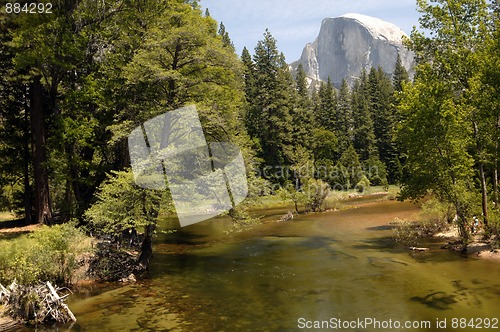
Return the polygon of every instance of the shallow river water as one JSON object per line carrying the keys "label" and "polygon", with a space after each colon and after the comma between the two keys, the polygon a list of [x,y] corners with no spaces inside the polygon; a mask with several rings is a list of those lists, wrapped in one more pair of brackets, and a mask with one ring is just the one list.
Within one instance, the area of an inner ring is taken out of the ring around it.
{"label": "shallow river water", "polygon": [[[78,319],[71,331],[286,331],[313,330],[315,321],[328,321],[323,330],[364,331],[381,331],[396,330],[396,321],[403,325],[408,322],[414,327],[405,331],[437,331],[437,321],[442,325],[440,331],[458,331],[452,327],[461,318],[500,318],[500,263],[463,257],[458,254],[439,249],[440,243],[425,244],[431,247],[430,252],[410,253],[394,244],[388,223],[397,218],[409,218],[418,211],[412,204],[393,201],[359,201],[353,208],[342,211],[305,215],[288,222],[263,224],[235,234],[227,234],[228,222],[221,218],[184,228],[177,233],[159,236],[156,241],[150,279],[121,287],[107,286],[86,293],[74,294],[68,303]],[[339,319],[353,325],[345,329],[334,329]],[[460,331],[469,331],[474,329],[466,328]]]}

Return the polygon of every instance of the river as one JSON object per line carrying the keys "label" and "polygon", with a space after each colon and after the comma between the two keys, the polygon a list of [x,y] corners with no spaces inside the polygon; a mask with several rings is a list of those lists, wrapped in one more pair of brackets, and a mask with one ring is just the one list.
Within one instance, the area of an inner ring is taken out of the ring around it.
{"label": "river", "polygon": [[[71,331],[299,331],[301,327],[314,326],[315,321],[327,321],[331,324],[357,323],[344,331],[391,331],[389,324],[410,322],[415,327],[406,331],[435,331],[437,322],[442,325],[440,331],[456,331],[451,325],[461,322],[456,319],[500,318],[500,264],[481,259],[467,258],[455,253],[439,249],[440,243],[426,243],[432,249],[428,252],[409,253],[393,242],[391,229],[387,224],[396,218],[411,218],[418,210],[413,204],[386,200],[374,201],[351,201],[351,209],[340,211],[304,215],[287,222],[269,222],[238,233],[228,233],[229,223],[223,217],[187,227],[174,234],[162,234],[156,240],[149,279],[124,286],[108,285],[83,293],[74,294],[68,302],[78,320]],[[427,321],[433,328],[425,327]],[[366,325],[371,320],[375,325]]]}

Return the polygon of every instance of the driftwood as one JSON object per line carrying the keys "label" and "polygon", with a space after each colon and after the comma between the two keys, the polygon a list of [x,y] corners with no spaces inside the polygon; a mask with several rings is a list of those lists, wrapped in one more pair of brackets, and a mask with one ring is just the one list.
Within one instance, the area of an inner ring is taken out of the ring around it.
{"label": "driftwood", "polygon": [[132,281],[129,275],[140,276],[145,273],[146,267],[138,262],[137,253],[118,249],[113,243],[106,241],[98,242],[96,252],[94,256],[90,261],[89,266],[88,275],[92,277],[96,277],[104,281],[126,281]]}
{"label": "driftwood", "polygon": [[294,215],[293,212],[289,211],[289,212],[285,214],[282,216],[281,217],[278,221],[278,222],[282,222],[287,221],[293,219]]}
{"label": "driftwood", "polygon": [[408,249],[415,251],[427,251],[431,250],[429,248],[419,247],[411,247]]}
{"label": "driftwood", "polygon": [[40,284],[36,286],[26,286],[18,285],[15,281],[7,288],[0,284],[0,303],[4,305],[6,313],[13,318],[22,320],[29,323],[40,324],[51,321],[65,323],[71,321],[75,322],[76,318],[68,307],[64,302],[65,298],[69,295],[59,296],[58,292],[61,288],[56,288],[48,281],[44,284]]}

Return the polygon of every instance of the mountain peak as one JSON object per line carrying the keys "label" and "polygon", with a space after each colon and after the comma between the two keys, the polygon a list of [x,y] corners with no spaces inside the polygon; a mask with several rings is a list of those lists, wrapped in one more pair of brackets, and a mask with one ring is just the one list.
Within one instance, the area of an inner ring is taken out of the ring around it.
{"label": "mountain peak", "polygon": [[350,13],[334,18],[326,18],[322,22],[319,34],[315,41],[305,46],[300,59],[291,65],[292,69],[296,69],[301,63],[311,83],[328,80],[329,76],[335,87],[340,87],[342,80],[346,79],[350,85],[359,77],[363,69],[369,71],[371,67],[382,67],[383,71],[390,75],[394,70],[398,54],[407,70],[411,72],[414,65],[414,54],[406,49],[401,40],[406,35],[400,28],[393,24],[380,19],[360,14]]}
{"label": "mountain peak", "polygon": [[381,19],[361,14],[353,13],[348,13],[339,17],[355,20],[361,24],[370,31],[371,34],[376,38],[388,40],[392,43],[402,45],[402,37],[406,35],[404,31],[394,24]]}

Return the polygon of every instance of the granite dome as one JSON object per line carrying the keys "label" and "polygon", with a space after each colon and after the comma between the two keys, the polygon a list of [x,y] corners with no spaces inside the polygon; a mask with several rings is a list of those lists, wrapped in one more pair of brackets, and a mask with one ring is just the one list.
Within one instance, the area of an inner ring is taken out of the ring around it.
{"label": "granite dome", "polygon": [[398,53],[407,70],[412,71],[414,64],[414,55],[403,46],[402,39],[405,34],[400,28],[393,24],[374,17],[358,14],[350,13],[334,18],[323,19],[319,34],[315,41],[305,46],[300,59],[292,64],[292,69],[296,69],[298,65],[302,64],[310,82],[326,81],[329,76],[334,86],[339,87],[344,78],[351,84],[358,77],[363,69],[368,70],[372,67],[381,66],[384,71],[389,74],[393,73]]}

